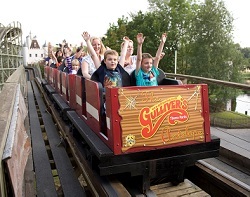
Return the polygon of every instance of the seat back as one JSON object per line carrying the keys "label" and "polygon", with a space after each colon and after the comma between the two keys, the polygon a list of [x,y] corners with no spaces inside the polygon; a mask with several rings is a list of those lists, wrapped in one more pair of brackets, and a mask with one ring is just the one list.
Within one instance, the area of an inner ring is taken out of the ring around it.
{"label": "seat back", "polygon": [[104,112],[105,112],[104,106],[103,89],[102,85],[100,82],[96,82],[92,80],[86,79],[85,79],[86,99],[86,109],[87,121],[90,128],[98,135],[100,135],[100,131],[104,133],[105,133],[106,127],[106,126],[103,121],[105,121],[106,117]]}
{"label": "seat back", "polygon": [[49,81],[49,75],[50,67],[48,66],[44,66],[44,78],[48,83]]}
{"label": "seat back", "polygon": [[76,75],[81,76],[83,76],[81,66],[77,71]]}
{"label": "seat back", "polygon": [[131,84],[130,75],[124,70],[123,69],[122,76],[122,85],[123,87],[130,86],[131,86]]}
{"label": "seat back", "polygon": [[69,101],[69,93],[68,89],[69,91],[68,86],[68,74],[64,72],[61,72],[61,76],[62,90],[62,95],[63,99],[67,102]]}
{"label": "seat back", "polygon": [[182,81],[180,80],[173,79],[169,78],[165,78],[161,81],[163,82],[159,85],[183,85]]}
{"label": "seat back", "polygon": [[163,82],[163,81],[166,77],[164,71],[162,69],[158,68],[159,74],[158,79],[157,77],[158,85],[164,85],[162,84]]}
{"label": "seat back", "polygon": [[61,71],[60,70],[56,70],[56,87],[55,88],[57,93],[62,94],[62,88],[61,75]]}
{"label": "seat back", "polygon": [[55,68],[57,68],[55,63],[51,63],[50,67]]}
{"label": "seat back", "polygon": [[[162,69],[158,68],[159,74],[158,79],[157,77],[158,85],[180,85],[183,83],[179,80],[178,80],[166,78],[164,71]],[[135,69],[130,75],[130,80],[131,86],[136,86]]]}
{"label": "seat back", "polygon": [[76,111],[78,115],[82,118],[87,117],[86,112],[86,93],[85,82],[85,78],[77,75],[75,75],[76,83],[77,84],[75,88],[76,90],[76,96],[75,100],[76,104]]}
{"label": "seat back", "polygon": [[69,68],[68,67],[64,67],[63,72],[70,74],[69,73]]}
{"label": "seat back", "polygon": [[136,86],[136,81],[135,74],[135,70],[131,72],[130,77],[130,82],[131,86]]}

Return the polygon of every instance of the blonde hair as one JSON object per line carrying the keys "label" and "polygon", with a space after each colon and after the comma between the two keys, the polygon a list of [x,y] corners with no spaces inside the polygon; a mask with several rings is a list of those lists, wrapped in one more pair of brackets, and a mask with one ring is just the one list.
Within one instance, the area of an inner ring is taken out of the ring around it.
{"label": "blonde hair", "polygon": [[148,53],[142,53],[142,60],[148,58],[149,58],[153,59],[152,55],[151,55]]}
{"label": "blonde hair", "polygon": [[108,55],[114,55],[118,57],[119,56],[117,51],[113,50],[106,50],[104,54],[104,59],[106,60]]}
{"label": "blonde hair", "polygon": [[72,71],[73,70],[77,71],[80,67],[80,63],[78,59],[73,59],[71,63],[72,67]]}
{"label": "blonde hair", "polygon": [[[123,47],[125,42],[123,41],[121,44],[121,50]],[[133,41],[131,40],[129,40],[130,44],[131,42],[133,46]]]}
{"label": "blonde hair", "polygon": [[[95,41],[96,39],[100,41],[101,46],[100,53],[99,55],[103,55],[105,53],[106,49],[102,41],[99,37],[91,37],[90,39],[91,45],[94,39]],[[89,49],[87,49],[89,54],[90,54],[90,53]]]}
{"label": "blonde hair", "polygon": [[80,66],[80,63],[78,59],[73,59],[71,63],[73,67],[74,66]]}

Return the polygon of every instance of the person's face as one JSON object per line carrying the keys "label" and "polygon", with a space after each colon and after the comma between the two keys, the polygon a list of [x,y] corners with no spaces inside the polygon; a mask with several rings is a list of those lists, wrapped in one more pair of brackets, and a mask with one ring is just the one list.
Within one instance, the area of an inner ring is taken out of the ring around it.
{"label": "person's face", "polygon": [[82,57],[86,56],[86,52],[84,51],[81,52],[81,57]]}
{"label": "person's face", "polygon": [[77,71],[79,69],[79,65],[75,64],[72,64],[72,69]]}
{"label": "person's face", "polygon": [[77,66],[73,66],[72,69],[76,71],[77,71],[79,67]]}
{"label": "person's face", "polygon": [[57,56],[63,56],[62,51],[58,51]]}
{"label": "person's face", "polygon": [[92,45],[96,53],[99,54],[101,47],[101,43],[99,39],[95,39],[92,41]]}
{"label": "person's face", "polygon": [[78,51],[80,52],[75,53],[75,58],[80,58],[82,53],[82,51]]}
{"label": "person's face", "polygon": [[153,61],[152,58],[144,58],[142,61],[141,66],[142,70],[147,73],[150,71],[151,71],[152,67],[153,63],[152,65]]}
{"label": "person's face", "polygon": [[133,43],[131,42],[129,42],[127,50],[127,54],[132,55],[133,53],[134,48],[133,47]]}
{"label": "person's face", "polygon": [[118,57],[115,55],[107,55],[107,57],[104,61],[104,62],[106,65],[107,69],[113,70],[117,67],[118,61]]}
{"label": "person's face", "polygon": [[52,57],[52,51],[49,51],[48,55],[51,59]]}
{"label": "person's face", "polygon": [[68,58],[71,54],[72,53],[70,48],[69,47],[65,47],[64,49],[64,53]]}

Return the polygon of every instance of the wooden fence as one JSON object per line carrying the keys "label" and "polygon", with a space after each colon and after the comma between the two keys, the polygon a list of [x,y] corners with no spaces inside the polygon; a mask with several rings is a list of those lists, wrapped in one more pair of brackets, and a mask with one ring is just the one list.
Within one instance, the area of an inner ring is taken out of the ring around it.
{"label": "wooden fence", "polygon": [[7,191],[11,191],[15,196],[22,196],[22,186],[24,178],[24,171],[29,154],[31,150],[30,138],[28,136],[26,132],[25,125],[25,119],[27,116],[27,108],[25,103],[26,95],[26,79],[25,68],[21,65],[8,79],[4,85],[2,90],[0,94],[1,101],[0,110],[0,154],[1,158],[0,171],[0,196],[7,196]]}
{"label": "wooden fence", "polygon": [[231,129],[235,129],[250,128],[250,118],[245,118],[229,119],[227,117],[227,119],[219,117],[210,116],[210,125],[212,126],[226,128]]}

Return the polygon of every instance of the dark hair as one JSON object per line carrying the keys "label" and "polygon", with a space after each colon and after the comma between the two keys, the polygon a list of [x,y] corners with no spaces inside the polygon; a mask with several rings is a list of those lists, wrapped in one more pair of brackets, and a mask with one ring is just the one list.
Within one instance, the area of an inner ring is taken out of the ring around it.
{"label": "dark hair", "polygon": [[84,48],[80,46],[80,47],[77,48],[76,52],[78,52]]}
{"label": "dark hair", "polygon": [[64,46],[64,48],[68,48],[68,44],[66,43]]}
{"label": "dark hair", "polygon": [[57,59],[58,63],[59,63],[63,62],[63,58],[64,60],[63,56],[58,56]]}
{"label": "dark hair", "polygon": [[58,53],[61,52],[61,49],[58,49],[55,54],[56,57],[58,57]]}

